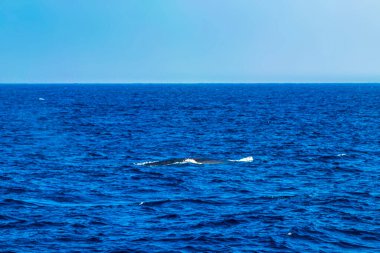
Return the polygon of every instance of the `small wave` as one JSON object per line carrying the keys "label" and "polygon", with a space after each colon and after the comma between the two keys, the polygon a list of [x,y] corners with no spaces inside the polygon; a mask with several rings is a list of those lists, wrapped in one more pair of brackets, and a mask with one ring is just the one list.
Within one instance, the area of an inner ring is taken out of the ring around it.
{"label": "small wave", "polygon": [[347,154],[343,153],[336,155],[339,157],[347,156]]}
{"label": "small wave", "polygon": [[199,199],[188,198],[184,199],[167,199],[161,200],[143,201],[137,204],[140,206],[150,206],[150,207],[166,205],[167,204],[182,204],[187,203],[187,204],[206,205],[221,205],[222,203],[218,201],[212,200],[205,200]]}
{"label": "small wave", "polygon": [[176,214],[168,214],[160,216],[156,217],[159,219],[176,219],[180,218],[180,215]]}
{"label": "small wave", "polygon": [[229,219],[224,219],[216,221],[203,221],[193,226],[193,228],[214,227],[230,227],[239,225],[248,221],[242,219],[228,218]]}
{"label": "small wave", "polygon": [[27,201],[19,200],[10,198],[6,198],[8,199],[5,199],[1,201],[0,202],[0,206],[6,206],[4,205],[8,206],[10,205],[19,206],[27,206],[36,205],[33,203],[31,203]]}

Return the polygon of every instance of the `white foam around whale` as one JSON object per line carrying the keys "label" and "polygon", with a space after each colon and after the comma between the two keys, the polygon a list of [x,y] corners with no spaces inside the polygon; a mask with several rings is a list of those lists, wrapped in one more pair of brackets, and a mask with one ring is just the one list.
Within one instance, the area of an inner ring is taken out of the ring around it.
{"label": "white foam around whale", "polygon": [[230,160],[228,161],[237,162],[252,162],[254,160],[252,156],[250,156],[237,160]]}
{"label": "white foam around whale", "polygon": [[158,161],[148,161],[144,162],[134,163],[136,165],[140,166],[149,165],[149,164],[157,162]]}
{"label": "white foam around whale", "polygon": [[188,163],[193,164],[203,164],[201,163],[196,161],[195,159],[188,158],[184,160],[181,162],[177,162],[173,164],[184,164]]}

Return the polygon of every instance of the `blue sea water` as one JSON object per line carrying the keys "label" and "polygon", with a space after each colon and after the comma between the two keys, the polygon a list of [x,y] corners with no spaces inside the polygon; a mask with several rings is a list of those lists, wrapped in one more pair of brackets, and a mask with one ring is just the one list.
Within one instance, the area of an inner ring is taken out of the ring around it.
{"label": "blue sea water", "polygon": [[[0,252],[351,252],[380,252],[380,85],[328,84],[235,85],[230,84],[210,85],[0,85]],[[143,166],[144,162],[165,160],[172,158],[205,158],[225,161],[237,159],[254,156],[253,162],[229,162],[218,164],[175,164],[164,166]]]}

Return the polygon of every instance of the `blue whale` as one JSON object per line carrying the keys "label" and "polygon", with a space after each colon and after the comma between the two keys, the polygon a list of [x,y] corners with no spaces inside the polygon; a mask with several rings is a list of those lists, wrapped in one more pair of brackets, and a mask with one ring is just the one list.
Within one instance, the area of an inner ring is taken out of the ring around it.
{"label": "blue whale", "polygon": [[205,164],[219,164],[237,162],[252,162],[254,157],[250,156],[237,160],[222,160],[203,158],[173,158],[160,161],[153,161],[147,162],[137,163],[137,165],[150,166],[164,166],[170,165],[191,164],[200,164],[198,165]]}

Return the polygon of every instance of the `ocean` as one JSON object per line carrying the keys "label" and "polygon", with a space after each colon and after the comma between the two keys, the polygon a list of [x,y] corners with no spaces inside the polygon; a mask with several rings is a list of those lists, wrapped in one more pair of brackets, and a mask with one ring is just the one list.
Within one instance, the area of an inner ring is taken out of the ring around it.
{"label": "ocean", "polygon": [[4,85],[0,89],[0,252],[280,252],[380,252],[380,84],[195,84],[57,85]]}

